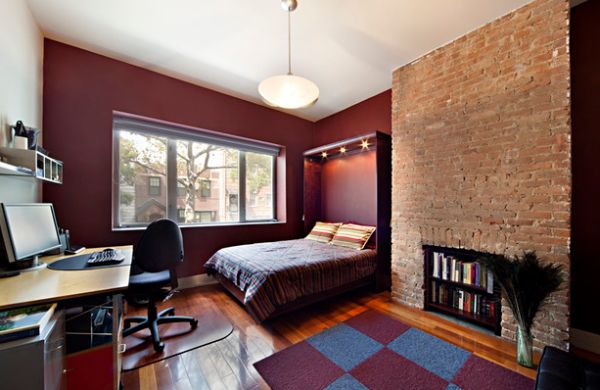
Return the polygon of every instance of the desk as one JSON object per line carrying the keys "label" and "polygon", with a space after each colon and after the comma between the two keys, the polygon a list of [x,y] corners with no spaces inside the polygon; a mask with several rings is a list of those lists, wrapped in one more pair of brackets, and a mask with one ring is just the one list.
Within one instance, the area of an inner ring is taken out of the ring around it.
{"label": "desk", "polygon": [[[127,289],[129,278],[133,251],[132,246],[112,247],[118,249],[123,253],[125,259],[119,266],[100,268],[93,268],[82,270],[53,270],[45,267],[38,270],[23,272],[17,276],[0,279],[0,310],[31,305],[60,302],[101,295],[113,295],[113,310],[112,314],[113,326],[113,332],[112,343],[90,350],[86,357],[85,352],[67,356],[65,373],[67,383],[79,383],[89,381],[91,377],[85,369],[103,371],[89,364],[93,353],[106,355],[108,364],[112,366],[112,377],[105,378],[108,383],[112,383],[113,389],[119,389],[121,364],[119,345],[121,341],[121,293]],[[48,264],[58,260],[70,257],[62,255],[40,257],[40,261]],[[73,256],[99,251],[106,248],[89,248]],[[111,385],[102,386],[103,390]],[[76,385],[71,387],[75,388],[82,386]],[[91,376],[97,375],[92,372]]]}
{"label": "desk", "polygon": [[[108,295],[121,292],[127,289],[132,255],[132,246],[112,247],[118,249],[125,255],[125,259],[121,265],[115,267],[94,269],[61,271],[44,268],[38,270],[23,272],[18,276],[0,279],[0,310],[22,306],[28,306],[38,304],[55,302],[88,296],[102,294]],[[56,255],[40,257],[40,262],[49,263],[71,256]],[[99,251],[105,248],[89,248],[73,256]]]}

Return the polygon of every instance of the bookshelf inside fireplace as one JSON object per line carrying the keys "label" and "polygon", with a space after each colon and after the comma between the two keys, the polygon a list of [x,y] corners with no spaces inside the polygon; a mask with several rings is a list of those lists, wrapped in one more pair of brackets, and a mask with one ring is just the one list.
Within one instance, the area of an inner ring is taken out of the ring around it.
{"label": "bookshelf inside fireplace", "polygon": [[[493,277],[488,281],[487,276],[487,270],[476,264],[476,260],[485,253],[470,250],[427,245],[423,245],[425,280],[425,309],[456,317],[490,330],[499,335],[501,331],[501,303],[499,286],[493,282]],[[456,274],[442,274],[439,266],[441,261],[440,256],[446,259],[447,264],[454,259],[454,265],[452,269]],[[439,263],[437,268],[435,262]]]}

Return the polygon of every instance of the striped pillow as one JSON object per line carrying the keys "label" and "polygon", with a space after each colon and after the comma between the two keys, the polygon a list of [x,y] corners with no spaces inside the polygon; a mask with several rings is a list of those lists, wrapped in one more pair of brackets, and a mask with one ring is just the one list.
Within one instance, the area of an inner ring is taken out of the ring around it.
{"label": "striped pillow", "polygon": [[334,236],[339,227],[343,224],[339,223],[315,222],[317,223],[315,225],[309,234],[306,238],[312,240],[325,243],[329,243]]}
{"label": "striped pillow", "polygon": [[330,243],[331,244],[351,248],[359,250],[363,249],[376,228],[371,226],[365,226],[353,224],[343,224],[337,231]]}

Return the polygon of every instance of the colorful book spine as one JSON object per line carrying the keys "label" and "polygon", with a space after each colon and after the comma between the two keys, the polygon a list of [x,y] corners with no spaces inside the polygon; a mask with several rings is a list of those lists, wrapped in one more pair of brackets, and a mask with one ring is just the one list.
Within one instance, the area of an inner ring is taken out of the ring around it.
{"label": "colorful book spine", "polygon": [[444,280],[448,280],[454,282],[484,288],[488,293],[493,294],[494,289],[493,285],[493,276],[485,267],[476,262],[470,262],[462,261],[452,256],[447,256],[443,253],[433,252],[432,269],[431,273],[433,277]]}
{"label": "colorful book spine", "polygon": [[493,275],[491,272],[487,272],[487,292],[491,294],[493,294],[494,286],[494,280]]}
{"label": "colorful book spine", "polygon": [[433,276],[437,278],[440,278],[441,255],[440,253],[434,252],[433,255]]}
{"label": "colorful book spine", "polygon": [[445,284],[432,281],[430,298],[431,302],[440,305],[444,305],[456,309],[465,313],[485,318],[495,317],[495,305],[494,301],[480,294],[469,292],[453,286],[449,286]]}

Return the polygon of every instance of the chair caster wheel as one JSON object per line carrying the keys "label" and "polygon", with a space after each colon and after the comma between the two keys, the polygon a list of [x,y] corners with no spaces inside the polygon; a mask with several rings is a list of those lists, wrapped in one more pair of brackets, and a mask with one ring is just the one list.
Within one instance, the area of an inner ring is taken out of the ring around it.
{"label": "chair caster wheel", "polygon": [[196,329],[198,325],[198,321],[199,320],[195,319],[190,323],[192,329]]}
{"label": "chair caster wheel", "polygon": [[164,350],[165,344],[162,342],[158,342],[160,343],[154,343],[153,346],[155,351],[158,352],[162,352]]}

